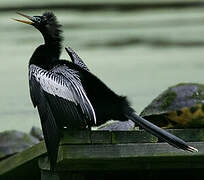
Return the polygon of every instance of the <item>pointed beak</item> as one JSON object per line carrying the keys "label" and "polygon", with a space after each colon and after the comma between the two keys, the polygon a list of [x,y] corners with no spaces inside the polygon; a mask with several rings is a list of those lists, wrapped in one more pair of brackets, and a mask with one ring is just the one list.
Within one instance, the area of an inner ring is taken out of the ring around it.
{"label": "pointed beak", "polygon": [[34,23],[34,18],[30,16],[22,14],[23,13],[17,12],[16,13],[18,14],[24,17],[25,17],[31,21],[21,20],[13,18],[12,17],[13,20],[27,24],[33,25]]}

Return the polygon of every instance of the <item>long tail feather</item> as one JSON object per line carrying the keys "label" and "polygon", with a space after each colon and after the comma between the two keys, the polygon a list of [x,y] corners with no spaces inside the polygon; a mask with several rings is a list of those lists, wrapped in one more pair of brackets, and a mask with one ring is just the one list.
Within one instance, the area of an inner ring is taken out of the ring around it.
{"label": "long tail feather", "polygon": [[160,138],[168,143],[173,146],[177,148],[192,152],[197,152],[199,151],[195,148],[188,145],[187,144],[186,142],[179,138],[155,125],[144,119],[138,115],[137,116],[136,112],[133,112],[128,115],[126,115],[126,116],[140,126],[146,130],[159,138]]}

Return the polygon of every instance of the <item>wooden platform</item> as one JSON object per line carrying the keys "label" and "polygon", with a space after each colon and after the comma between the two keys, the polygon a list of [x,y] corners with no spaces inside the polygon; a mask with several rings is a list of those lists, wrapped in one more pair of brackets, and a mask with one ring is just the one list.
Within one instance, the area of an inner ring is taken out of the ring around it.
{"label": "wooden platform", "polygon": [[165,143],[158,142],[158,139],[152,135],[144,131],[115,131],[111,132],[107,131],[71,131],[64,132],[64,136],[61,141],[59,149],[57,169],[55,173],[49,171],[49,163],[46,153],[44,141],[22,152],[8,158],[0,162],[0,180],[6,180],[23,179],[38,180],[40,179],[45,180],[49,179],[53,180],[70,179],[105,179],[109,178],[112,179],[117,177],[117,179],[131,178],[133,176],[138,179],[146,179],[159,178],[171,179],[177,177],[185,178],[192,177],[203,178],[204,164],[204,129],[188,129],[184,130],[168,130],[172,133],[180,137],[186,141],[190,141],[189,145],[196,147],[199,151],[198,153],[189,153],[175,148]]}
{"label": "wooden platform", "polygon": [[[172,133],[188,141],[192,141],[189,144],[199,149],[199,153],[191,153],[182,151],[171,146],[166,143],[155,143],[159,140],[157,138],[144,131],[117,131],[113,132],[103,131],[94,131],[90,132],[86,131],[76,132],[66,132],[65,136],[62,140],[59,148],[57,172],[53,174],[54,173],[49,172],[49,164],[47,156],[41,157],[39,160],[39,166],[41,170],[41,179],[46,180],[52,178],[57,180],[60,179],[97,179],[112,178],[117,177],[117,179],[130,178],[134,173],[137,179],[149,179],[145,176],[150,173],[152,177],[158,177],[156,172],[160,172],[160,177],[170,178],[173,173],[179,172],[178,174],[185,171],[187,176],[201,176],[204,169],[204,147],[203,136],[204,130],[192,130],[188,129],[186,130],[171,130]],[[144,175],[141,177],[137,177],[139,176]]]}

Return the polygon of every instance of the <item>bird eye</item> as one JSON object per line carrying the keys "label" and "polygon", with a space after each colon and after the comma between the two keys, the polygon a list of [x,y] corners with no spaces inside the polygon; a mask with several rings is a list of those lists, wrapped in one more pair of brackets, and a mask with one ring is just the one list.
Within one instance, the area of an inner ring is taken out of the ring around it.
{"label": "bird eye", "polygon": [[40,23],[41,22],[41,18],[37,17],[34,17],[36,22]]}

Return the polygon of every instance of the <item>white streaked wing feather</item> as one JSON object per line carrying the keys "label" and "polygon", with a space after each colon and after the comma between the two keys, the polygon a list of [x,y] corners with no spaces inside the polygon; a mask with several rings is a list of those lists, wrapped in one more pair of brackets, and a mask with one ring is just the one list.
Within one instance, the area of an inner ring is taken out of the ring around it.
{"label": "white streaked wing feather", "polygon": [[76,92],[78,92],[79,95],[80,93],[81,101],[79,103],[82,109],[83,113],[86,113],[84,114],[88,115],[89,119],[93,119],[95,124],[96,124],[96,119],[95,112],[85,92],[81,83],[81,81],[77,71],[70,69],[65,65],[61,65],[63,66],[59,66],[53,69],[53,71],[57,73],[61,73],[67,79],[69,79]]}
{"label": "white streaked wing feather", "polygon": [[35,78],[40,84],[43,90],[48,93],[65,99],[74,102],[76,105],[79,104],[81,108],[83,113],[91,120],[94,120],[95,125],[96,123],[96,118],[94,110],[84,90],[80,80],[79,76],[76,71],[73,70],[64,65],[60,66],[58,66],[50,71],[47,71],[39,67],[34,65],[30,65],[30,80],[33,75]]}

